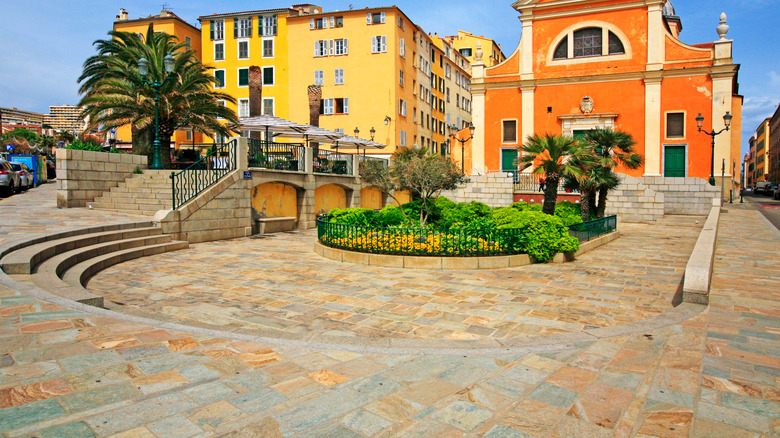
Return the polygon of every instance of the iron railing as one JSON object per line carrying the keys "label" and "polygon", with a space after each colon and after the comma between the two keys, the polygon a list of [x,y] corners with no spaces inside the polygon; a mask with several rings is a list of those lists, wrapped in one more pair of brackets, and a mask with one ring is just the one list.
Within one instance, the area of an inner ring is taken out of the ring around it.
{"label": "iron railing", "polygon": [[326,174],[349,175],[354,175],[353,168],[353,154],[352,154],[320,149],[314,163],[314,173]]}
{"label": "iron railing", "polygon": [[386,169],[389,165],[389,159],[376,157],[368,156],[363,156],[359,155],[358,157],[360,163],[372,161],[381,162]]}
{"label": "iron railing", "polygon": [[437,229],[415,228],[390,228],[330,223],[330,216],[321,216],[317,221],[318,239],[325,245],[333,247],[363,252],[398,255],[449,256],[509,255],[523,253],[528,241],[525,228],[501,229]]}
{"label": "iron railing", "polygon": [[176,209],[219,181],[229,173],[236,169],[236,159],[237,143],[235,139],[228,143],[213,145],[211,152],[185,169],[178,172],[171,172],[172,192],[172,208]]}
{"label": "iron railing", "polygon": [[615,215],[597,219],[591,221],[574,224],[569,226],[569,233],[581,242],[586,241],[599,236],[616,230],[617,218]]}
{"label": "iron railing", "polygon": [[250,168],[259,168],[279,170],[296,171],[302,172],[305,171],[305,149],[302,144],[294,143],[279,143],[269,142],[262,140],[249,138],[248,141],[248,164]]}
{"label": "iron railing", "polygon": [[[543,176],[539,174],[527,173],[516,171],[503,171],[512,175],[513,183],[513,190],[515,193],[522,192],[544,192],[541,188],[540,180]],[[557,191],[559,193],[567,193],[562,184],[563,181],[561,179]]]}

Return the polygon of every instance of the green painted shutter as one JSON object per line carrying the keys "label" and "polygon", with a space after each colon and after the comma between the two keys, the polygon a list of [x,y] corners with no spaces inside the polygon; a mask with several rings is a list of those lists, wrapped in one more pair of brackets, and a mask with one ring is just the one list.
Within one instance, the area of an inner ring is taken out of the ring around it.
{"label": "green painted shutter", "polygon": [[665,146],[664,163],[664,177],[685,177],[686,164],[685,159],[685,146]]}
{"label": "green painted shutter", "polygon": [[519,152],[515,149],[501,149],[501,170],[505,172],[513,172],[517,170],[517,166],[514,165],[514,162],[517,158]]}
{"label": "green painted shutter", "polygon": [[577,140],[583,139],[585,136],[587,131],[585,130],[574,130],[573,133],[573,138]]}

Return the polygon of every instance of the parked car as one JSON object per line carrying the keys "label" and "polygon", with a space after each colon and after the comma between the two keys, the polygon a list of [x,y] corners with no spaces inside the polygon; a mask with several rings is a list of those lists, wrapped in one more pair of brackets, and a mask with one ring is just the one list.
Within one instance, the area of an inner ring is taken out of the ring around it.
{"label": "parked car", "polygon": [[776,184],[769,184],[771,185],[767,185],[764,192],[764,195],[769,196],[773,196],[775,191],[778,187],[778,185]]}
{"label": "parked car", "polygon": [[777,187],[774,191],[773,195],[773,199],[776,200],[780,200],[780,187]]}
{"label": "parked car", "polygon": [[34,176],[31,170],[23,163],[14,162],[10,162],[10,163],[14,170],[18,173],[20,178],[20,182],[19,189],[25,191],[34,186]]}
{"label": "parked car", "polygon": [[18,191],[21,184],[19,175],[8,161],[0,159],[0,189],[5,196],[9,196]]}

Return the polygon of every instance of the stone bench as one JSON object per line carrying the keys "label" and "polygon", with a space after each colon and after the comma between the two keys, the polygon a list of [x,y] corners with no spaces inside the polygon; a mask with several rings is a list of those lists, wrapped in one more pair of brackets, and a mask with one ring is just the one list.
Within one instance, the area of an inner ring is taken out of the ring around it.
{"label": "stone bench", "polygon": [[258,233],[261,234],[273,233],[287,231],[291,231],[295,229],[297,225],[297,217],[263,217],[255,219],[258,227]]}

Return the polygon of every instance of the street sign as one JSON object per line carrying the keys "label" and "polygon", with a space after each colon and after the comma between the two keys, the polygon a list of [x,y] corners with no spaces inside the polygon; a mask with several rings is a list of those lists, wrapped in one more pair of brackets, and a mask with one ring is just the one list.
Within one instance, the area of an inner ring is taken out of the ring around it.
{"label": "street sign", "polygon": [[13,151],[14,147],[12,146],[14,145],[8,144],[6,146],[7,151]]}
{"label": "street sign", "polygon": [[243,178],[246,179],[252,179],[252,172],[250,171],[243,171]]}

